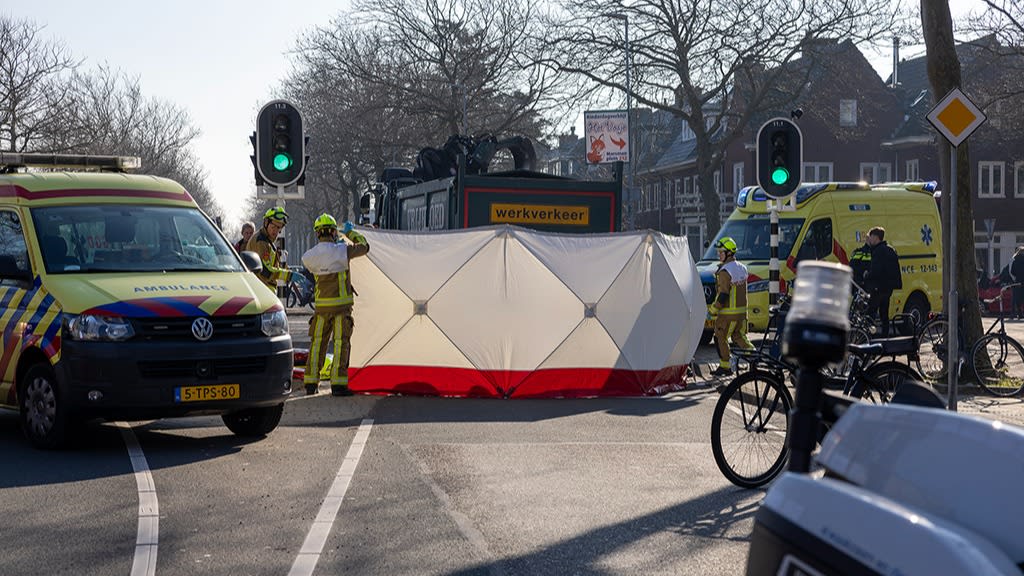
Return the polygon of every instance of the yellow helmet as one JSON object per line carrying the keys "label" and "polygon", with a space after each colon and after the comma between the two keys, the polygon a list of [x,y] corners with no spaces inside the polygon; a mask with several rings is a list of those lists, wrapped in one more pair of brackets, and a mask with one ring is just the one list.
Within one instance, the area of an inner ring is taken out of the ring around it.
{"label": "yellow helmet", "polygon": [[274,207],[267,210],[264,216],[264,220],[271,220],[287,224],[288,216],[284,209],[280,207]]}
{"label": "yellow helmet", "polygon": [[315,220],[313,225],[314,231],[318,233],[322,230],[327,229],[337,229],[337,222],[334,217],[327,213],[323,213]]}
{"label": "yellow helmet", "polygon": [[715,246],[728,252],[732,253],[736,253],[737,249],[737,245],[735,241],[730,237],[723,237],[717,241]]}

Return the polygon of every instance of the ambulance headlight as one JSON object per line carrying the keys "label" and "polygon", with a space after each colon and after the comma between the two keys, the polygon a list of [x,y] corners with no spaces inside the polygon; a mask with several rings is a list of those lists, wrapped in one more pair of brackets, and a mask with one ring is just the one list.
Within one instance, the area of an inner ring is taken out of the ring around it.
{"label": "ambulance headlight", "polygon": [[64,315],[64,332],[74,340],[87,341],[123,341],[134,337],[134,331],[130,322],[124,318],[99,316],[88,314],[74,316]]}
{"label": "ambulance headlight", "polygon": [[279,310],[266,312],[261,315],[261,330],[267,336],[276,336],[283,335],[288,333],[288,324],[287,317],[284,310]]}

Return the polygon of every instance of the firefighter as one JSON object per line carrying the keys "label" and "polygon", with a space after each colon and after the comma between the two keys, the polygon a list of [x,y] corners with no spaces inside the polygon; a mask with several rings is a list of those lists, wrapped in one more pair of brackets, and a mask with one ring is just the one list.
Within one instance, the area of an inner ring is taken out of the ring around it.
{"label": "firefighter", "polygon": [[302,263],[315,276],[314,300],[315,312],[310,321],[310,348],[303,380],[307,394],[317,394],[321,368],[326,356],[326,344],[333,338],[333,356],[329,376],[332,396],[349,396],[353,394],[348,386],[348,369],[351,337],[354,325],[352,314],[354,292],[349,271],[349,261],[353,258],[368,254],[369,246],[365,238],[353,229],[352,222],[345,222],[340,235],[336,219],[325,212],[314,221],[314,231],[319,242],[303,254]]}
{"label": "firefighter", "polygon": [[746,266],[736,260],[737,243],[730,237],[723,237],[716,244],[717,252],[720,262],[716,275],[717,295],[711,307],[711,314],[715,317],[714,330],[720,361],[719,367],[710,373],[716,376],[726,376],[731,375],[729,340],[737,347],[753,348],[746,335],[747,327],[746,312],[747,290],[747,279],[748,275]]}
{"label": "firefighter", "polygon": [[262,262],[262,270],[256,274],[259,278],[273,293],[277,294],[277,280],[305,283],[305,279],[302,275],[288,270],[280,260],[280,255],[276,246],[276,240],[287,223],[288,215],[282,207],[275,207],[268,210],[264,216],[262,229],[250,238],[246,250],[258,253]]}

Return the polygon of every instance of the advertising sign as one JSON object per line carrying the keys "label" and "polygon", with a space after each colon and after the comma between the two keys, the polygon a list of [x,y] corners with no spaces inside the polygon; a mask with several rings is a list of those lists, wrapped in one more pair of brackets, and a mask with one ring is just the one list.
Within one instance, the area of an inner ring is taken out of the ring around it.
{"label": "advertising sign", "polygon": [[585,111],[584,116],[584,135],[586,142],[586,163],[591,164],[611,163],[618,161],[629,162],[630,158],[629,141],[629,123],[627,111],[621,110],[611,111]]}

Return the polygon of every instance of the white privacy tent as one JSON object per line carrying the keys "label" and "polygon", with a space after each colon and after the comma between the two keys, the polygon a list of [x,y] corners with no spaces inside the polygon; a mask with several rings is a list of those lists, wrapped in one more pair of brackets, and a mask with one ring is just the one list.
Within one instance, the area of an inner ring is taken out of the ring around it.
{"label": "white privacy tent", "polygon": [[566,397],[657,394],[682,387],[686,365],[694,358],[707,310],[699,277],[685,239],[649,231],[583,235],[544,233],[508,225],[439,232],[362,231],[370,244],[369,256],[350,262],[355,291],[354,326],[348,385],[357,392],[487,397]]}

